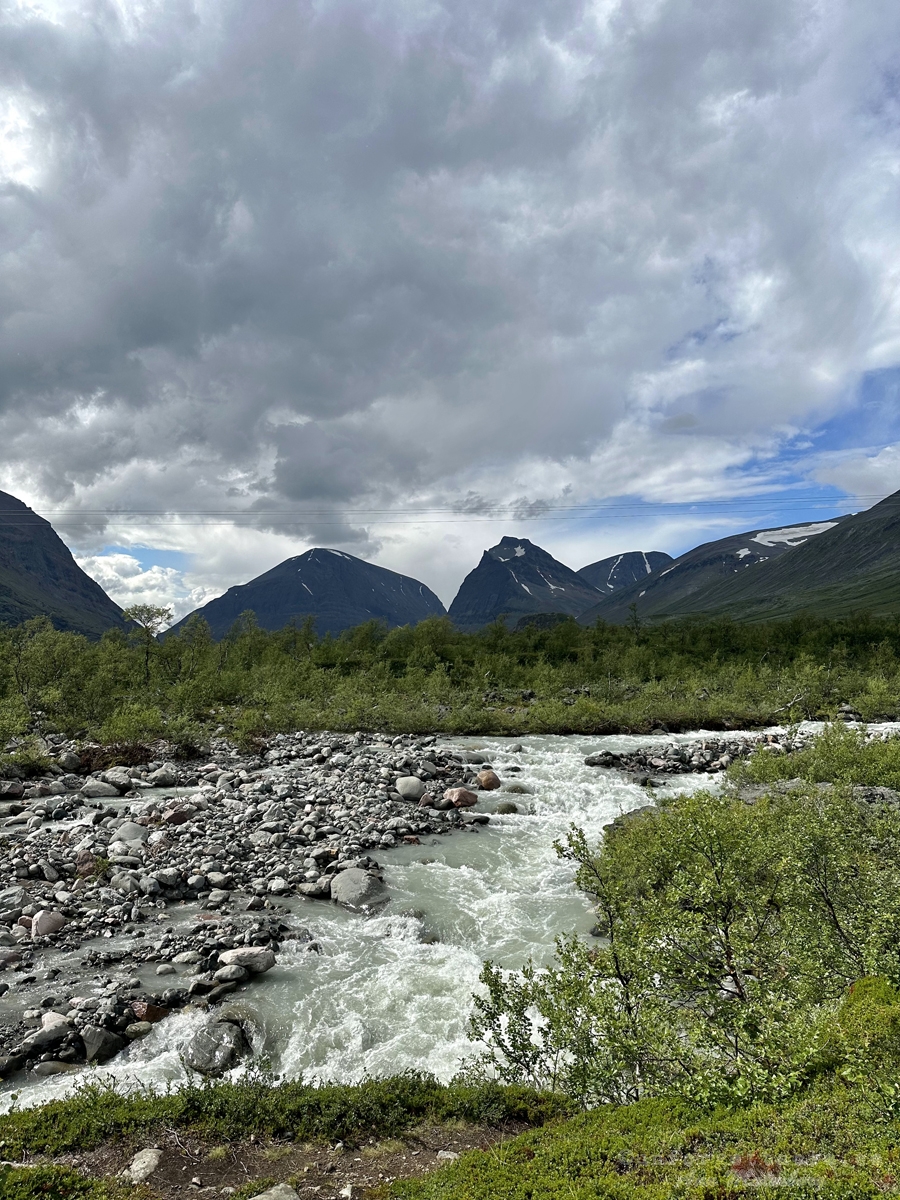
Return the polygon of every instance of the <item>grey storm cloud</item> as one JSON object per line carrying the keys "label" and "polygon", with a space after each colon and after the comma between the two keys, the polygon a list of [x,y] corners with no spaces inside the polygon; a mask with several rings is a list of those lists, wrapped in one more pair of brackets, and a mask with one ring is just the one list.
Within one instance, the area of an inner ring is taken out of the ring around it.
{"label": "grey storm cloud", "polygon": [[[283,0],[11,2],[0,19],[2,269],[0,273],[0,427],[8,481],[74,509],[120,502],[174,510],[237,503],[261,514],[293,504],[322,510],[474,495],[528,507],[548,496],[641,493],[649,460],[664,454],[679,464],[658,487],[687,490],[701,474],[777,453],[778,444],[845,403],[860,372],[900,361],[894,267],[900,245],[896,206],[900,10],[887,0],[722,0],[515,0],[391,3]],[[348,523],[334,540],[366,543],[365,522]]]}

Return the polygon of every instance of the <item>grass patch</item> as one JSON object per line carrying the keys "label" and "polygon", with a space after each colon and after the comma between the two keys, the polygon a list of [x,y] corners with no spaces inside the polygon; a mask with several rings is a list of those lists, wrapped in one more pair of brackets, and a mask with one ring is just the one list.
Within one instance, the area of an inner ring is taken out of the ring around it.
{"label": "grass patch", "polygon": [[722,1200],[740,1196],[790,1200],[847,1200],[900,1195],[900,1138],[896,1121],[875,1121],[860,1092],[837,1085],[784,1105],[757,1105],[744,1110],[707,1113],[685,1104],[663,1100],[644,1100],[628,1106],[610,1106],[531,1132],[483,1151],[473,1151],[428,1177],[394,1183],[383,1194],[399,1200],[697,1200]]}
{"label": "grass patch", "polygon": [[75,1150],[89,1150],[109,1140],[125,1138],[163,1128],[184,1129],[215,1142],[239,1141],[253,1134],[274,1138],[290,1137],[294,1141],[359,1143],[360,1139],[393,1137],[420,1123],[459,1119],[473,1124],[498,1125],[511,1120],[538,1125],[565,1112],[568,1104],[562,1098],[539,1094],[528,1088],[490,1083],[442,1085],[427,1076],[407,1075],[388,1079],[368,1080],[358,1085],[309,1085],[298,1081],[274,1083],[263,1075],[236,1083],[190,1085],[164,1094],[145,1092],[126,1094],[108,1086],[86,1085],[69,1098],[0,1116],[0,1151],[5,1158],[39,1154],[56,1155]]}
{"label": "grass patch", "polygon": [[119,1181],[90,1179],[70,1169],[54,1165],[43,1165],[35,1167],[0,1166],[0,1200],[151,1200],[151,1195],[145,1187],[125,1184]]}

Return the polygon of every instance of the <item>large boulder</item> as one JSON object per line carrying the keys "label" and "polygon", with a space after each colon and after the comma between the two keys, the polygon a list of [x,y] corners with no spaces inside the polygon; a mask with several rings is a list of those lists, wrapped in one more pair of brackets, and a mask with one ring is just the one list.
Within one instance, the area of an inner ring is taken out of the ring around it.
{"label": "large boulder", "polygon": [[31,930],[32,938],[49,936],[60,931],[66,924],[66,918],[60,913],[53,910],[41,909],[32,917]]}
{"label": "large boulder", "polygon": [[339,872],[332,878],[330,891],[331,899],[345,907],[357,911],[373,908],[386,903],[390,898],[386,888],[382,881],[368,872],[359,868],[348,868]]}
{"label": "large boulder", "polygon": [[476,777],[480,790],[495,790],[501,786],[501,781],[498,775],[490,768],[486,768],[479,772]]}
{"label": "large boulder", "polygon": [[176,786],[178,782],[177,772],[175,768],[172,764],[165,764],[147,776],[147,781],[151,786],[163,788]]}
{"label": "large boulder", "polygon": [[150,837],[150,831],[148,827],[133,821],[128,820],[113,830],[112,839],[116,841],[121,841],[125,843],[139,842],[143,843]]}
{"label": "large boulder", "polygon": [[403,799],[411,801],[417,801],[423,796],[426,790],[426,784],[416,776],[405,776],[397,779],[395,783],[395,789]]}
{"label": "large boulder", "polygon": [[92,778],[87,780],[81,789],[80,794],[84,797],[90,799],[117,797],[119,793],[118,789],[114,786],[99,779]]}
{"label": "large boulder", "polygon": [[37,1030],[26,1038],[24,1044],[28,1050],[39,1049],[46,1049],[61,1042],[71,1031],[71,1023],[64,1015],[54,1012],[47,1012],[42,1017],[41,1028]]}
{"label": "large boulder", "polygon": [[88,1025],[82,1028],[81,1034],[85,1049],[85,1054],[87,1062],[103,1063],[112,1058],[122,1050],[127,1044],[125,1039],[110,1031],[97,1026]]}
{"label": "large boulder", "polygon": [[276,960],[274,952],[267,947],[245,946],[223,951],[219,956],[219,961],[225,966],[238,966],[254,973],[262,973],[267,971],[275,965]]}
{"label": "large boulder", "polygon": [[162,1159],[162,1151],[158,1148],[147,1148],[137,1153],[133,1158],[129,1166],[121,1172],[121,1177],[126,1179],[132,1183],[136,1184],[145,1183],[157,1169]]}
{"label": "large boulder", "polygon": [[238,1025],[226,1021],[214,1020],[202,1025],[189,1040],[183,1052],[184,1061],[187,1066],[201,1074],[214,1077],[222,1074],[236,1064],[250,1049],[243,1031]]}
{"label": "large boulder", "polygon": [[463,787],[449,788],[443,793],[443,799],[450,802],[455,808],[461,808],[474,806],[478,800],[477,794],[474,793]]}
{"label": "large boulder", "polygon": [[124,794],[132,789],[133,786],[132,777],[129,771],[123,767],[114,767],[104,772],[104,778],[106,782],[110,784],[118,790],[119,794]]}

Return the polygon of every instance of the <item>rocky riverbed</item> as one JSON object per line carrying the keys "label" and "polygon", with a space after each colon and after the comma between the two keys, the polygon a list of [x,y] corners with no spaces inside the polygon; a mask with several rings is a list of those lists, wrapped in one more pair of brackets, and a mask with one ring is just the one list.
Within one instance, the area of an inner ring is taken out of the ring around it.
{"label": "rocky riverbed", "polygon": [[[332,1077],[353,1075],[349,1062],[417,1064],[433,1036],[444,1039],[449,1064],[464,1038],[465,1010],[482,957],[498,955],[514,966],[584,909],[551,846],[573,819],[595,838],[615,815],[646,802],[641,783],[700,786],[762,739],[776,754],[799,745],[808,733],[775,733],[730,738],[576,739],[536,739],[440,745],[432,738],[310,734],[278,735],[252,756],[219,739],[202,762],[155,761],[88,772],[95,751],[58,741],[48,746],[57,765],[44,778],[0,782],[0,872],[0,1074],[14,1083],[77,1071],[86,1062],[135,1061],[152,1060],[164,1043],[191,1070],[220,1075],[264,1041],[254,1023],[270,992],[279,1015],[297,1003],[276,1051],[291,1070],[319,1061]],[[392,1015],[409,1002],[417,1014],[410,1025]],[[172,1020],[179,1038],[157,1036]],[[392,862],[393,884],[381,868]]]}
{"label": "rocky riverbed", "polygon": [[[246,755],[220,739],[204,763],[151,762],[80,774],[81,764],[91,753],[61,742],[53,746],[55,765],[43,779],[0,781],[0,875],[8,883],[0,894],[0,993],[34,982],[34,960],[49,948],[66,952],[39,1005],[0,1029],[0,1076],[28,1067],[41,1075],[65,1072],[81,1062],[105,1062],[170,1012],[190,1004],[210,1007],[267,972],[285,940],[316,947],[311,933],[285,919],[278,900],[291,896],[334,901],[361,914],[375,910],[389,899],[373,852],[488,822],[489,814],[473,811],[479,794],[502,786],[483,756],[436,748],[434,738],[298,735],[276,736],[261,755]],[[110,986],[102,997],[78,995],[77,975],[114,964],[154,965],[157,987],[138,977]],[[248,1048],[240,1030],[217,1029],[213,1045],[193,1055],[193,1067],[218,1075]],[[166,922],[169,915],[194,904],[200,907],[190,927],[178,932]],[[175,963],[196,968],[183,987],[165,986]],[[127,931],[132,935],[128,949],[104,953],[102,941]],[[78,961],[74,990],[54,977],[70,974],[83,946],[91,947]]]}

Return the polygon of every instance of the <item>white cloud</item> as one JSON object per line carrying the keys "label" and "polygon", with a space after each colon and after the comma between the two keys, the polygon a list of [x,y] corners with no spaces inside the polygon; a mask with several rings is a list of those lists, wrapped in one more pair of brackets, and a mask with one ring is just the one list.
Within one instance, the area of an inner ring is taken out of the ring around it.
{"label": "white cloud", "polygon": [[[7,107],[0,125],[0,168],[7,172],[0,257],[0,437],[6,453],[0,483],[47,514],[105,576],[115,598],[175,593],[178,606],[248,578],[312,544],[333,544],[419,576],[448,600],[464,572],[509,524],[429,524],[421,509],[447,509],[471,491],[496,506],[536,500],[584,503],[625,494],[658,502],[741,495],[784,484],[783,447],[844,406],[862,372],[900,362],[900,222],[896,213],[900,120],[895,65],[900,44],[900,9],[890,0],[726,0],[713,6],[688,0],[525,0],[389,5],[331,0],[312,6],[244,0],[184,7],[183,1],[54,3],[10,5],[0,16],[0,70]],[[900,461],[877,448],[817,476],[847,487],[900,487]],[[193,558],[183,577],[97,559],[111,541],[182,550]],[[592,559],[587,542],[625,550],[616,530],[570,533],[549,524],[540,531]],[[682,517],[652,522],[637,542],[682,535]],[[232,509],[256,509],[255,530],[216,524]]]}

